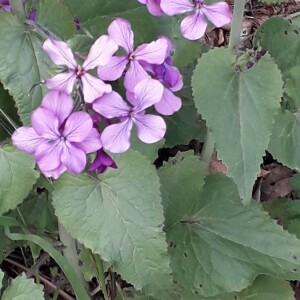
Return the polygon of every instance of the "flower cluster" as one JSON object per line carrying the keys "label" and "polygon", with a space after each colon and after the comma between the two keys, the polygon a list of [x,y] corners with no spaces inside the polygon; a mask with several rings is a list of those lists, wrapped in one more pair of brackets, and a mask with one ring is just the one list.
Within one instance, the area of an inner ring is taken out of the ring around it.
{"label": "flower cluster", "polygon": [[215,27],[221,27],[230,23],[232,18],[232,14],[230,10],[229,5],[225,2],[220,2],[208,5],[206,5],[204,0],[137,0],[141,3],[147,5],[148,10],[151,14],[155,16],[159,16],[164,13],[171,16],[188,12],[193,12],[184,18],[181,23],[181,31],[184,37],[190,40],[196,40],[201,38],[205,33],[207,26],[207,20],[211,22]]}
{"label": "flower cluster", "polygon": [[[130,146],[130,136],[134,124],[137,129],[137,136],[144,143],[154,143],[162,139],[166,131],[166,124],[162,117],[145,111],[152,106],[162,115],[170,115],[179,110],[181,106],[181,99],[173,93],[182,88],[183,84],[182,76],[177,68],[173,66],[171,55],[173,46],[170,40],[165,37],[160,37],[155,41],[134,47],[134,35],[129,22],[117,17],[108,28],[108,34],[99,37],[91,47],[85,60],[73,54],[71,49],[66,42],[51,39],[47,39],[43,44],[43,48],[55,65],[63,67],[62,71],[45,81],[49,91],[42,101],[41,106],[32,113],[31,120],[31,127],[21,127],[13,134],[12,139],[15,146],[24,151],[33,155],[41,171],[47,176],[56,179],[65,171],[77,174],[84,170],[87,162],[87,154],[96,152],[96,157],[87,170],[102,173],[109,167],[116,168],[115,162],[104,150],[114,153],[122,153],[128,150]],[[112,87],[107,81],[114,81],[121,78],[125,88],[126,102]],[[97,70],[98,77],[94,75],[93,69]],[[76,101],[71,97],[75,96]]]}

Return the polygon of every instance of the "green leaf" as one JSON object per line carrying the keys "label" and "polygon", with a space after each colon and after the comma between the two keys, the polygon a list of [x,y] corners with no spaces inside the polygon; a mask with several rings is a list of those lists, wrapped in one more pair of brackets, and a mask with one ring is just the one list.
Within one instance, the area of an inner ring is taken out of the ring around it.
{"label": "green leaf", "polygon": [[6,237],[5,233],[4,232],[4,228],[0,226],[0,265],[6,256],[7,257],[17,246],[17,244]]}
{"label": "green leaf", "polygon": [[33,279],[27,279],[25,274],[23,273],[22,275],[13,280],[11,284],[4,292],[1,299],[4,300],[44,300],[43,286],[39,284],[35,284]]}
{"label": "green leaf", "polygon": [[29,125],[31,112],[40,104],[43,94],[42,87],[37,86],[30,92],[33,86],[48,77],[46,73],[46,67],[49,61],[47,56],[42,49],[42,42],[34,32],[25,29],[22,23],[13,14],[2,12],[0,15],[0,38],[1,42],[0,55],[0,80],[12,96],[16,102],[20,118],[24,125]]}
{"label": "green leaf", "polygon": [[297,114],[293,114],[288,111],[284,111],[280,110],[276,118],[268,148],[268,151],[270,151],[274,158],[290,168],[300,170],[300,159],[299,152],[300,142],[299,138],[300,134],[300,116]]}
{"label": "green leaf", "polygon": [[70,13],[67,7],[59,1],[55,0],[43,0],[39,2],[37,17],[37,22],[39,23],[56,35],[61,39],[68,39],[72,37],[75,33],[75,29],[74,18]]}
{"label": "green leaf", "polygon": [[84,278],[86,281],[90,281],[93,279],[91,278],[97,277],[97,272],[95,263],[93,259],[92,258],[91,251],[88,249],[87,249],[82,245],[79,246],[80,252],[80,259],[82,263],[81,270],[84,276]]}
{"label": "green leaf", "polygon": [[0,190],[0,215],[1,215],[11,209],[13,209],[25,199],[39,175],[39,173],[34,170],[35,165],[34,161],[28,154],[24,153],[9,145],[6,145],[2,148],[0,148],[0,183],[1,181]]}
{"label": "green leaf", "polygon": [[284,90],[287,96],[293,104],[296,110],[300,110],[300,75],[299,77],[300,71],[300,65],[298,65],[290,69],[289,73],[286,75],[285,82]]}
{"label": "green leaf", "polygon": [[[166,219],[166,229],[171,259],[171,265],[176,282],[186,290],[202,297],[211,297],[221,294],[240,291],[250,285],[259,274],[264,274],[283,279],[295,279],[300,278],[300,241],[294,236],[286,232],[272,220],[267,215],[255,201],[248,206],[244,206],[241,202],[236,186],[231,179],[219,174],[209,175],[206,179],[203,188],[200,192],[204,171],[201,163],[188,157],[174,165],[170,163],[164,166],[159,173],[161,178]],[[170,178],[171,170],[167,171],[163,168],[173,169],[176,176]]]}
{"label": "green leaf", "polygon": [[[201,113],[212,131],[219,157],[227,167],[229,176],[233,178],[238,187],[239,192],[245,204],[250,202],[252,192],[252,188],[259,170],[261,161],[269,142],[273,121],[280,105],[283,85],[280,72],[268,54],[264,56],[249,70],[241,71],[239,67],[235,65],[235,57],[230,49],[219,48],[210,51],[202,56],[194,72],[192,83],[195,103],[199,113]],[[266,88],[272,86],[272,89]]]}
{"label": "green leaf", "polygon": [[154,168],[145,157],[134,151],[129,151],[125,154],[113,156],[119,169],[109,169],[97,179],[86,174],[78,175],[65,174],[54,183],[53,202],[55,212],[59,220],[71,235],[95,253],[99,253],[104,260],[111,263],[116,271],[123,276],[125,280],[131,283],[138,289],[143,289],[148,294],[153,294],[164,299],[175,299],[169,293],[171,289],[171,278],[165,236],[162,230],[164,220],[159,189],[159,181]]}

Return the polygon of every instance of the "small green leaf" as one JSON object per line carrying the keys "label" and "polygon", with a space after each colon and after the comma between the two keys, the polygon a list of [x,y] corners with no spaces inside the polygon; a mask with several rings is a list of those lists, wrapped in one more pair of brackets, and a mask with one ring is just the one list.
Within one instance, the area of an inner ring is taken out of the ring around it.
{"label": "small green leaf", "polygon": [[38,36],[33,31],[25,30],[24,25],[19,21],[17,17],[9,13],[1,12],[0,17],[0,38],[1,42],[0,55],[0,80],[12,96],[16,102],[20,118],[24,125],[29,125],[31,112],[40,104],[43,94],[42,86],[36,86],[33,90],[32,87],[48,77],[46,71],[49,59],[42,49],[42,42]]}
{"label": "small green leaf", "polygon": [[300,140],[299,138],[300,134],[300,116],[297,114],[293,114],[288,111],[284,111],[280,110],[276,118],[268,148],[268,151],[279,161],[290,168],[300,170],[300,158],[299,154]]}
{"label": "small green leaf", "polygon": [[[211,297],[228,293],[240,291],[250,285],[259,274],[265,274],[281,279],[300,279],[300,241],[294,236],[285,231],[272,220],[266,214],[254,200],[249,206],[244,206],[241,202],[236,186],[231,179],[220,174],[208,175],[201,191],[202,181],[204,171],[201,163],[192,158],[187,157],[174,165],[170,162],[161,169],[159,173],[161,178],[166,220],[166,229],[171,259],[171,265],[176,282],[186,290],[202,297]],[[163,168],[174,169],[175,176],[170,178],[171,171]]]}
{"label": "small green leaf", "polygon": [[[195,103],[199,113],[201,113],[212,131],[219,157],[227,167],[229,176],[233,178],[238,187],[239,192],[244,203],[250,203],[252,188],[260,168],[261,161],[269,142],[274,119],[280,105],[283,84],[280,71],[268,54],[264,56],[250,69],[242,71],[235,64],[235,57],[230,49],[216,48],[203,55],[198,61],[193,77],[192,83]],[[273,89],[268,89],[269,85]]]}
{"label": "small green leaf", "polygon": [[39,284],[35,284],[33,279],[27,279],[25,274],[24,273],[20,276],[19,276],[13,280],[11,284],[4,292],[1,298],[3,300],[44,300],[43,286]]}
{"label": "small green leaf", "polygon": [[0,194],[0,215],[1,215],[11,209],[13,209],[25,199],[40,174],[34,170],[35,164],[34,160],[27,154],[20,151],[10,145],[6,145],[2,148],[0,148]]}
{"label": "small green leaf", "polygon": [[93,279],[91,278],[97,277],[97,275],[96,266],[94,261],[92,258],[91,251],[88,249],[87,249],[82,245],[79,246],[80,252],[80,259],[82,263],[81,270],[84,276],[84,278],[86,281],[90,281]]}
{"label": "small green leaf", "polygon": [[37,17],[37,22],[44,26],[45,28],[49,30],[55,34],[61,39],[68,39],[72,37],[75,33],[75,26],[74,19],[65,5],[59,1],[55,0],[43,0],[39,2]]}
{"label": "small green leaf", "polygon": [[123,276],[125,280],[131,283],[138,289],[142,289],[148,294],[153,294],[164,299],[175,299],[170,293],[171,288],[171,280],[165,235],[162,230],[164,220],[159,189],[159,180],[155,170],[148,160],[137,152],[129,151],[125,154],[113,156],[119,169],[109,169],[97,179],[86,174],[78,175],[64,174],[54,183],[53,203],[57,217],[72,236],[94,252],[100,254],[103,259],[113,265],[115,270]]}

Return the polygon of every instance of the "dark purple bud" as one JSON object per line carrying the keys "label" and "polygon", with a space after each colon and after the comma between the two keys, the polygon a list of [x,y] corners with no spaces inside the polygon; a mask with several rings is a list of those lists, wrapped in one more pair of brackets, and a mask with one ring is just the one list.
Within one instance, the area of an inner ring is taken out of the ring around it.
{"label": "dark purple bud", "polygon": [[96,171],[96,173],[100,174],[104,172],[108,167],[115,168],[116,170],[117,166],[114,160],[105,152],[101,149],[97,151],[96,157],[94,161],[90,166],[88,170],[91,172]]}

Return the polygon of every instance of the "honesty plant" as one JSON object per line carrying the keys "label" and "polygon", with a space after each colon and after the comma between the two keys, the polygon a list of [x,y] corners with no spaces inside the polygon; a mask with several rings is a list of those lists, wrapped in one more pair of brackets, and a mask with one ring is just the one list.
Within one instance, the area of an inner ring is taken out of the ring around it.
{"label": "honesty plant", "polygon": [[[275,11],[283,11],[278,0],[247,1],[191,0],[109,0],[85,1],[79,0],[11,1],[0,0],[0,299],[44,299],[42,285],[29,278],[33,274],[42,284],[48,281],[45,298],[77,299],[81,300],[150,299],[157,300],[276,299],[293,300],[295,287],[300,279],[300,215],[299,196],[300,187],[299,131],[300,94],[299,27],[297,7],[288,2],[284,4],[285,17],[265,17],[271,4]],[[253,25],[249,34],[241,40],[242,29],[249,21]],[[40,257],[41,253],[51,256],[51,262]],[[12,279],[19,270],[29,271]],[[50,273],[54,260],[58,271]],[[59,280],[67,285],[54,286]]]}

